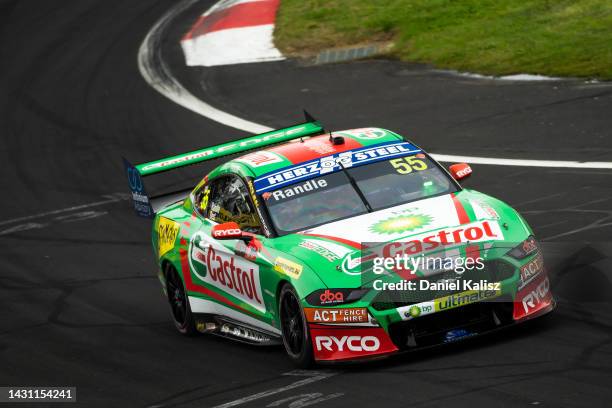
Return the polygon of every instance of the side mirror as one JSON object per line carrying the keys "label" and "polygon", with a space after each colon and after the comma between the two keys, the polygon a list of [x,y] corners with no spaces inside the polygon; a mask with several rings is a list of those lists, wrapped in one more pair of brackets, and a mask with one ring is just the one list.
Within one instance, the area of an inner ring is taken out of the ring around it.
{"label": "side mirror", "polygon": [[459,163],[449,166],[450,175],[451,174],[454,179],[458,181],[464,179],[468,177],[472,174],[472,170],[470,166],[466,163]]}
{"label": "side mirror", "polygon": [[212,237],[219,240],[225,240],[240,239],[244,238],[243,232],[239,226],[236,222],[228,222],[214,225],[211,232]]}

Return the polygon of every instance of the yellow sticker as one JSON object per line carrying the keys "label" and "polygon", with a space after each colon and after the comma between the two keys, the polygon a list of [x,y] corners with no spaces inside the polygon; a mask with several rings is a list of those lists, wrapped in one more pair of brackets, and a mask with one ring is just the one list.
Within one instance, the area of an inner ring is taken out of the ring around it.
{"label": "yellow sticker", "polygon": [[158,223],[158,237],[159,257],[163,256],[167,252],[174,248],[175,242],[180,228],[179,224],[169,219],[160,216]]}
{"label": "yellow sticker", "polygon": [[286,259],[279,257],[275,259],[274,270],[278,272],[282,273],[296,279],[299,277],[303,269],[302,265]]}

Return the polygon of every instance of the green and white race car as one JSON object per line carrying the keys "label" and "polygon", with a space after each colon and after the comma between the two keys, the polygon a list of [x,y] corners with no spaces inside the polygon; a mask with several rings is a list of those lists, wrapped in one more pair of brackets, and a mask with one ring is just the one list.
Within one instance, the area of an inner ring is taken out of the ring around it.
{"label": "green and white race car", "polygon": [[[152,242],[161,282],[168,299],[176,327],[182,334],[211,333],[258,345],[283,343],[289,357],[302,367],[317,362],[377,358],[467,338],[543,315],[555,307],[539,246],[525,220],[505,203],[479,192],[462,188],[458,182],[473,172],[467,163],[452,164],[448,171],[414,143],[387,129],[369,128],[327,132],[308,115],[306,123],[135,166],[123,160],[137,214],[154,219]],[[142,178],[158,173],[247,151],[245,155],[228,160],[206,175],[197,186],[182,196],[152,198],[147,195]]]}

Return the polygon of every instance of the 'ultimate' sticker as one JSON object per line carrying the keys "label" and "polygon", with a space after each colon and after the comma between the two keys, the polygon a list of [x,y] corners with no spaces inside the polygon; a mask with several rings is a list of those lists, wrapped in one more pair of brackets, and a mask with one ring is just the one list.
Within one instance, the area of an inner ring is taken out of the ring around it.
{"label": "'ultimate' sticker", "polygon": [[479,302],[493,299],[499,297],[502,293],[500,289],[492,290],[470,290],[446,296],[429,301],[424,302],[409,306],[400,307],[396,309],[402,318],[402,320],[408,320],[422,316]]}

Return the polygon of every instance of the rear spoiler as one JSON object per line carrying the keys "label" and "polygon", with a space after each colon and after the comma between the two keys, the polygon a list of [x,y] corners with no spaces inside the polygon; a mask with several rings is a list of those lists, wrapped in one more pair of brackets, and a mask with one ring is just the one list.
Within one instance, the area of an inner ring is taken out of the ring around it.
{"label": "rear spoiler", "polygon": [[248,151],[304,137],[323,133],[325,129],[308,112],[304,111],[306,122],[281,129],[271,131],[218,145],[189,152],[149,162],[133,165],[127,159],[123,158],[124,165],[135,211],[141,217],[152,218],[158,210],[185,197],[191,189],[152,197],[147,196],[143,178],[152,175],[218,158]]}

